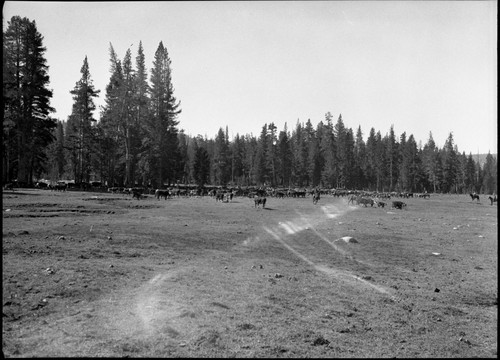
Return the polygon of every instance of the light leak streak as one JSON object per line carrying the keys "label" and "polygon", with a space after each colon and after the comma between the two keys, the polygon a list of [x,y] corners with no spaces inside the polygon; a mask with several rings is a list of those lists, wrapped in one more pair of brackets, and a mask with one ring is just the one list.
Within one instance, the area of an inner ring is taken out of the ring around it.
{"label": "light leak streak", "polygon": [[[293,248],[289,245],[276,233],[272,230],[264,226],[264,230],[291,252],[308,264],[313,267],[318,271],[325,273],[326,275],[333,276],[337,278],[343,278],[351,283],[353,279],[361,282],[362,284],[370,287],[381,293],[388,295],[392,295],[389,291],[383,287],[375,285],[357,276],[327,267],[323,265],[319,265],[310,260],[305,256]],[[320,234],[320,238],[324,239]],[[330,242],[326,240],[326,242],[330,244]],[[314,229],[315,233],[319,235]]]}

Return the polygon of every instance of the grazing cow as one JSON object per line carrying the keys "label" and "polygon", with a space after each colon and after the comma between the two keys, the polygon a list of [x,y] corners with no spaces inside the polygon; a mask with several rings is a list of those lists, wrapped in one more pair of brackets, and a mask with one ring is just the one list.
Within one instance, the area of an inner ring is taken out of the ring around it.
{"label": "grazing cow", "polygon": [[490,196],[488,198],[490,201],[492,206],[494,202],[497,202],[497,196],[495,195],[494,197]]}
{"label": "grazing cow", "polygon": [[259,197],[259,196],[254,198],[255,206],[255,207],[259,207],[260,205],[261,203],[262,205],[262,207],[265,208],[266,201],[266,197]]}
{"label": "grazing cow", "polygon": [[393,201],[392,204],[392,208],[402,209],[406,207],[407,206],[406,203],[405,203],[401,201]]}
{"label": "grazing cow", "polygon": [[136,199],[140,200],[142,196],[142,193],[139,191],[134,189],[132,191],[132,198],[138,198]]}
{"label": "grazing cow", "polygon": [[223,202],[224,198],[224,192],[223,192],[219,190],[218,190],[215,195],[215,199],[217,203],[219,201]]}
{"label": "grazing cow", "polygon": [[359,197],[353,194],[348,197],[348,205],[352,202],[354,206],[354,201],[356,201],[358,205],[359,203],[359,199],[358,199]]}
{"label": "grazing cow", "polygon": [[65,183],[55,183],[57,184],[53,185],[51,189],[57,191],[66,191],[67,187],[67,184]]}
{"label": "grazing cow", "polygon": [[476,199],[477,199],[479,203],[479,200],[480,202],[479,195],[475,193],[474,194],[470,194],[471,199],[472,201]]}
{"label": "grazing cow", "polygon": [[156,189],[155,193],[155,197],[159,200],[163,197],[164,197],[166,201],[169,196],[170,195],[169,190],[164,190]]}
{"label": "grazing cow", "polygon": [[319,191],[315,191],[313,194],[313,204],[317,204],[320,199],[320,193]]}
{"label": "grazing cow", "polygon": [[368,203],[369,204],[370,204],[372,208],[374,204],[374,200],[370,198],[360,198],[358,202],[358,204],[363,204],[366,208]]}

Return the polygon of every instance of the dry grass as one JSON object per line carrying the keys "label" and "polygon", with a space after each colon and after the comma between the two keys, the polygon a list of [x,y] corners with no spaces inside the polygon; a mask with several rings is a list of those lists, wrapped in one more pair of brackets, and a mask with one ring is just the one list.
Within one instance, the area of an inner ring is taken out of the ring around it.
{"label": "dry grass", "polygon": [[[109,194],[21,190],[3,193],[3,352],[7,357],[57,356],[206,357],[497,357],[497,347],[498,236],[497,205],[471,202],[468,196],[434,196],[430,199],[407,199],[407,210],[347,206],[347,200],[324,196],[316,206],[311,199],[268,199],[266,209],[254,208],[251,199],[235,198],[232,203],[217,203],[211,198],[185,198],[157,201],[152,196],[143,200]],[[342,237],[351,237],[357,242],[345,242]]]}

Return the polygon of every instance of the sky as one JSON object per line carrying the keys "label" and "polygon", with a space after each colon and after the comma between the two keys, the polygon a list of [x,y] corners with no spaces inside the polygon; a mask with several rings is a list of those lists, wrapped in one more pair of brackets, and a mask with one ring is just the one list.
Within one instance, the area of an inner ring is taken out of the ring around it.
{"label": "sky", "polygon": [[274,123],[280,132],[286,127],[291,133],[298,123],[310,122],[316,127],[329,111],[335,123],[341,114],[345,126],[356,132],[360,126],[366,142],[371,128],[385,136],[392,126],[398,139],[403,132],[414,137],[417,143],[425,146],[431,134],[437,146],[442,148],[451,132],[460,153],[473,154],[497,153],[497,13],[497,1],[249,1],[85,2],[5,1],[3,8],[3,29],[15,14],[36,21],[37,29],[43,36],[53,98],[50,103],[57,111],[51,115],[64,122],[71,113],[73,100],[70,93],[81,76],[80,70],[87,55],[93,85],[101,92],[96,102],[95,118],[99,119],[110,74],[110,44],[121,60],[130,47],[134,62],[140,41],[143,45],[149,77],[155,53],[160,42],[167,48],[171,63],[174,95],[180,102],[179,128],[189,135],[214,138],[220,128],[228,128],[230,139],[238,134],[259,136],[265,124]]}

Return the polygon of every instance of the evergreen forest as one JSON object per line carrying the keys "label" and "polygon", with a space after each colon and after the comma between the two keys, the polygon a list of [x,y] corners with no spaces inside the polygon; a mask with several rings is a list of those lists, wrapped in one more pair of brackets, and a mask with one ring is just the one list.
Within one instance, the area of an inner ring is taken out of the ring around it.
{"label": "evergreen forest", "polygon": [[[180,100],[176,99],[172,78],[172,62],[166,46],[160,41],[149,71],[141,41],[135,54],[128,48],[122,60],[110,43],[109,48],[110,78],[102,94],[94,86],[87,56],[83,59],[79,78],[75,78],[75,87],[67,94],[73,98],[72,113],[64,121],[52,117],[49,65],[44,56],[43,36],[37,31],[36,22],[19,16],[13,16],[3,34],[3,90],[4,108],[2,154],[2,179],[4,184],[15,181],[30,187],[39,179],[51,180],[70,179],[78,183],[98,182],[106,186],[144,187],[161,188],[177,184],[229,186],[264,186],[290,188],[311,187],[381,191],[497,194],[497,155],[488,153],[483,164],[471,154],[460,153],[451,131],[442,147],[435,143],[431,132],[423,144],[410,133],[395,134],[393,126],[382,131],[371,127],[366,138],[360,126],[353,130],[345,125],[341,114],[335,116],[328,111],[315,127],[310,119],[278,129],[274,123],[263,123],[260,134],[237,134],[230,140],[228,127],[223,124],[213,138],[187,135],[181,128],[182,112]],[[96,110],[95,99],[103,95],[105,105]]]}

